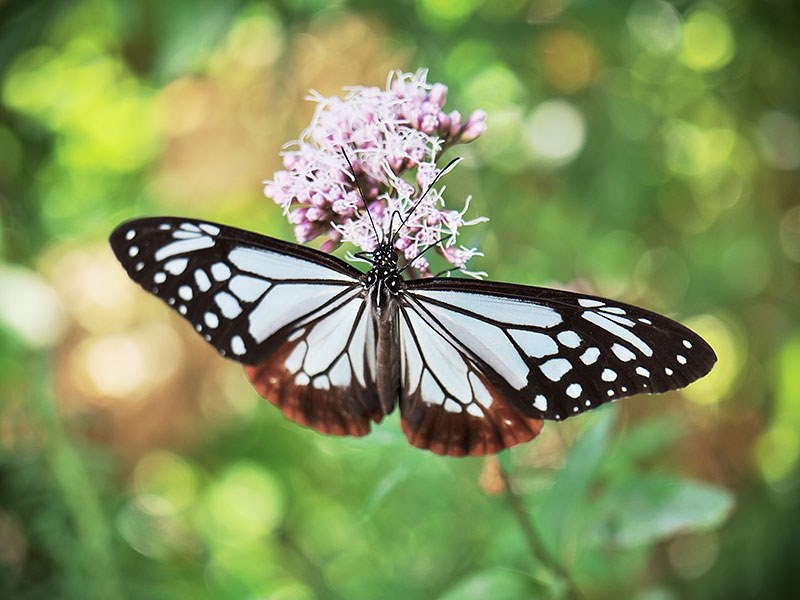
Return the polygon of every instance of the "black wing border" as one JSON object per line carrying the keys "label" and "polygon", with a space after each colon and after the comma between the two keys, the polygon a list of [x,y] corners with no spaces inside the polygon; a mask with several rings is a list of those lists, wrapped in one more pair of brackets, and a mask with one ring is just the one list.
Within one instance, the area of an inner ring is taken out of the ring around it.
{"label": "black wing border", "polygon": [[204,224],[219,228],[220,232],[214,238],[230,243],[235,242],[243,246],[267,250],[285,254],[326,267],[357,280],[365,274],[350,264],[337,257],[319,250],[261,234],[208,220],[190,217],[158,216],[129,219],[117,226],[110,235],[109,241],[115,254],[126,269],[132,268],[137,260],[124,254],[125,247],[131,243],[125,239],[126,232],[133,226],[151,228],[156,231],[162,224],[169,224],[178,227],[183,223]]}

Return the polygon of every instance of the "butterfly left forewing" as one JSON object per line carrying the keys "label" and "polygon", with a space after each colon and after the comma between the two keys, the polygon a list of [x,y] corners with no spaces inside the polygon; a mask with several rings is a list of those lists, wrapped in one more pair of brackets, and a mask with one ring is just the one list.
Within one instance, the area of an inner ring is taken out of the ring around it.
{"label": "butterfly left forewing", "polygon": [[366,326],[372,323],[364,316],[364,292],[359,280],[360,272],[336,258],[319,251],[218,224],[179,218],[158,217],[137,220],[122,224],[110,236],[111,247],[133,280],[168,304],[191,323],[197,332],[223,355],[246,365],[247,375],[258,392],[283,409],[291,419],[326,433],[364,435],[369,429],[369,422],[383,418],[374,394],[374,349],[366,340]]}
{"label": "butterfly left forewing", "polygon": [[706,342],[687,328],[663,316],[632,306],[596,297],[565,291],[472,280],[431,279],[407,282],[407,301],[438,327],[449,332],[463,351],[479,365],[509,403],[527,417],[561,420],[621,397],[678,389],[706,374],[717,359]]}
{"label": "butterfly left forewing", "polygon": [[258,362],[275,345],[274,335],[308,314],[359,290],[359,272],[342,261],[321,252],[242,230],[213,223],[180,218],[158,217],[135,220],[120,225],[110,236],[112,249],[132,279],[165,302],[190,322],[197,332],[223,355],[246,364]]}

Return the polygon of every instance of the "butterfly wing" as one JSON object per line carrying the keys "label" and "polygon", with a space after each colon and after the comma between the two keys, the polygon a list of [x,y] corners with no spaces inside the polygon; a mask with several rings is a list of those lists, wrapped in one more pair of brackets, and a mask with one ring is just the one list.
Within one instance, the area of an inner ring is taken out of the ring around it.
{"label": "butterfly wing", "polygon": [[399,312],[399,322],[401,390],[399,401],[402,427],[410,443],[419,448],[429,449],[438,454],[458,456],[491,454],[516,444],[528,441],[538,434],[544,424],[540,418],[529,416],[516,409],[502,385],[492,378],[491,372],[450,332],[434,320],[412,300],[404,303]]}
{"label": "butterfly wing", "polygon": [[370,420],[379,421],[383,416],[374,393],[375,359],[372,325],[364,308],[364,291],[359,279],[362,273],[337,258],[315,250],[222,225],[188,219],[159,217],[136,220],[120,225],[110,236],[111,247],[132,279],[165,302],[189,321],[200,335],[223,355],[245,364],[246,373],[258,392],[280,407],[293,420],[326,433],[360,435],[368,433]]}
{"label": "butterfly wing", "polygon": [[673,320],[643,309],[593,296],[551,289],[470,280],[430,279],[407,281],[401,309],[403,324],[400,331],[403,358],[400,408],[403,426],[412,444],[449,454],[478,454],[495,451],[530,438],[538,432],[536,421],[542,419],[561,420],[621,397],[682,388],[707,373],[716,361],[712,348],[696,334]]}

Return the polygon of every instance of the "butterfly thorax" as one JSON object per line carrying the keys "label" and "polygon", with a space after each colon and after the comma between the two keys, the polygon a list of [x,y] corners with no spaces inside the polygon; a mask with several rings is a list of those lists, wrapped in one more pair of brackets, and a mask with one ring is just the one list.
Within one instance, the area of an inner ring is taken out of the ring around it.
{"label": "butterfly thorax", "polygon": [[381,307],[388,296],[397,296],[403,288],[403,279],[397,267],[398,255],[389,243],[381,243],[372,253],[371,261],[374,266],[362,277],[362,284],[372,295],[376,305]]}

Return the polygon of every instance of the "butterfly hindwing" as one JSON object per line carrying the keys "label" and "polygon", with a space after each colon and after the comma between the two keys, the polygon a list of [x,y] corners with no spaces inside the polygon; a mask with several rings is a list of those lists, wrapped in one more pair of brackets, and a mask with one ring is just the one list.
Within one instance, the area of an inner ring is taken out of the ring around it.
{"label": "butterfly hindwing", "polygon": [[412,302],[403,304],[399,311],[399,335],[401,358],[400,410],[402,427],[412,445],[440,454],[457,456],[490,454],[531,439],[539,433],[544,422],[540,419],[526,416],[509,403],[505,394],[488,379],[487,373],[450,333]]}
{"label": "butterfly hindwing", "polygon": [[376,368],[374,324],[360,295],[352,294],[341,302],[334,304],[325,312],[312,315],[300,323],[278,350],[260,363],[246,366],[245,372],[258,393],[282,409],[289,419],[327,434],[362,436],[370,431],[370,421],[380,422],[384,416],[376,391]]}
{"label": "butterfly hindwing", "polygon": [[431,279],[407,282],[407,303],[437,327],[447,332],[453,344],[472,360],[508,403],[526,417],[561,420],[615,399],[640,393],[650,393],[682,388],[707,373],[717,358],[705,341],[687,328],[663,316],[632,306],[592,296],[557,290],[471,280]]}
{"label": "butterfly hindwing", "polygon": [[315,250],[222,225],[188,219],[158,217],[137,220],[122,224],[111,234],[111,246],[131,278],[184,316],[202,337],[224,355],[245,364],[247,375],[258,392],[283,409],[289,418],[327,433],[361,435],[369,431],[369,421],[383,418],[374,395],[374,344],[370,347],[367,338],[372,323],[365,313],[360,272],[339,259]]}

